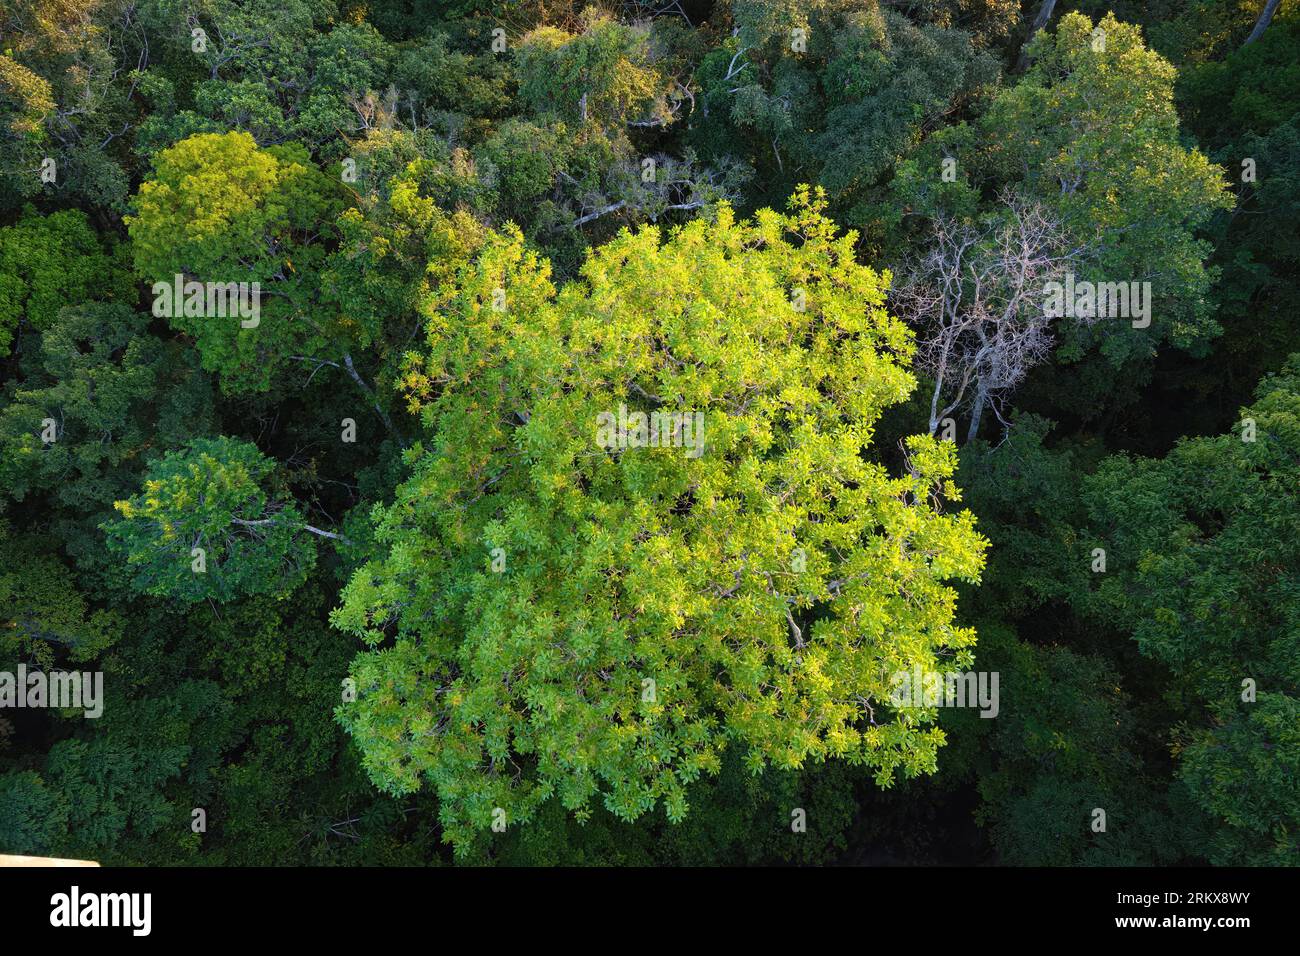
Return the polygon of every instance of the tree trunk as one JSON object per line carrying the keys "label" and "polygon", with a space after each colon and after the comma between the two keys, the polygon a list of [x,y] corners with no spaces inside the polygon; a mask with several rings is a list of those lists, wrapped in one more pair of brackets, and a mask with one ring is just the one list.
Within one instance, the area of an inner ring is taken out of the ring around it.
{"label": "tree trunk", "polygon": [[1270,23],[1281,0],[1267,0],[1264,8],[1261,12],[1252,31],[1243,44],[1243,47],[1258,40]]}
{"label": "tree trunk", "polygon": [[1024,43],[1021,48],[1020,54],[1014,72],[1023,72],[1028,66],[1027,46],[1037,33],[1047,25],[1054,10],[1056,0],[1042,0],[1039,9]]}
{"label": "tree trunk", "polygon": [[941,376],[936,375],[935,386],[932,395],[929,419],[929,434],[932,438],[936,433],[939,427],[940,419],[938,408],[943,380]]}
{"label": "tree trunk", "polygon": [[967,444],[977,437],[987,395],[986,389],[981,385],[977,390],[972,410],[970,424],[966,438]]}
{"label": "tree trunk", "polygon": [[388,415],[380,405],[373,391],[358,374],[354,367],[352,357],[347,352],[343,356],[345,370],[355,383],[371,400],[372,406],[388,431],[398,443],[401,448],[406,449],[406,443]]}

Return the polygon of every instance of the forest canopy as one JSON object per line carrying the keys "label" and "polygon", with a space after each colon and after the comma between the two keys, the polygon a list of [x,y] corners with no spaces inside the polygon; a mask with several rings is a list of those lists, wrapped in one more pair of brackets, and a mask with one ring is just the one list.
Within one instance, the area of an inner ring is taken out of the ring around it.
{"label": "forest canopy", "polygon": [[[0,25],[0,852],[159,865],[682,865],[878,863],[1033,865],[1300,865],[1300,284],[1300,8],[1288,0],[917,0],[64,0],[8,0]],[[16,674],[81,675],[104,690],[94,708],[31,693]]]}

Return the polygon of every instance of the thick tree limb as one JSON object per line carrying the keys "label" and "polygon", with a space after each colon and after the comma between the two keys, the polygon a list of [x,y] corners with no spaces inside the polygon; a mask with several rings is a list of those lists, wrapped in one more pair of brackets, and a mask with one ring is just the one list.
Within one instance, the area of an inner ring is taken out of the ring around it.
{"label": "thick tree limb", "polygon": [[1251,44],[1260,38],[1270,23],[1281,0],[1267,0],[1250,34],[1244,42],[1243,46]]}

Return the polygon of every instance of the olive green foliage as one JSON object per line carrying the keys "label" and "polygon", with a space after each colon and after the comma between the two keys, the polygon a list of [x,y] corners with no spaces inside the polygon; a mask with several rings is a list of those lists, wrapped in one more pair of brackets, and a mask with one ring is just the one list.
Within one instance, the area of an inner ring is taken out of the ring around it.
{"label": "olive green foliage", "polygon": [[774,195],[785,195],[798,182],[814,180],[828,189],[836,216],[867,231],[868,241],[879,243],[891,214],[879,206],[881,180],[920,143],[928,127],[969,99],[978,98],[998,75],[996,59],[975,46],[969,34],[948,24],[917,23],[880,6],[831,0],[811,4],[751,0],[732,4],[738,33],[704,58],[697,72],[705,108],[719,120],[697,126],[694,137],[708,156],[742,154],[762,171]]}
{"label": "olive green foliage", "polygon": [[0,581],[1,613],[0,660],[10,663],[26,659],[45,667],[82,663],[95,659],[120,638],[124,620],[119,611],[94,607],[77,588],[73,576],[64,564],[38,547],[38,540],[19,538],[7,524],[0,524],[0,557],[4,558]]}
{"label": "olive green foliage", "polygon": [[[381,94],[394,57],[392,46],[368,23],[330,23],[332,3],[315,0],[288,0],[282,3],[250,3],[227,0],[182,0],[174,4],[192,15],[192,25],[182,31],[170,30],[169,41],[183,47],[208,73],[194,85],[187,108],[179,105],[175,82],[163,76],[152,77],[143,90],[155,106],[137,134],[136,149],[148,155],[192,134],[244,130],[265,147],[292,141],[308,145],[326,159],[335,159],[346,150],[346,137],[362,134],[367,124],[381,120]],[[193,53],[192,28],[205,30],[205,51]]]}
{"label": "olive green foliage", "polygon": [[83,213],[68,209],[44,217],[29,205],[16,222],[0,229],[0,358],[11,351],[14,337],[29,332],[42,332],[51,327],[61,308],[93,300],[127,299],[132,285],[116,261],[115,243],[101,240]]}
{"label": "olive green foliage", "polygon": [[36,196],[123,212],[129,185],[129,135],[136,115],[131,102],[134,69],[147,59],[148,42],[132,12],[125,12],[119,3],[96,0],[11,0],[0,12],[0,169],[0,208],[13,207]]}
{"label": "olive green foliage", "polygon": [[[189,389],[176,377],[175,358],[145,331],[147,320],[122,305],[92,304],[66,308],[37,341],[40,349],[32,351],[30,374],[0,401],[0,471],[7,495],[19,501],[35,490],[54,490],[59,498],[73,504],[106,503],[123,480],[123,466],[155,442],[159,423],[148,405],[176,402],[194,416],[187,425],[203,420],[201,409],[191,412],[187,399],[200,402],[211,396]],[[157,394],[166,385],[166,395]]]}
{"label": "olive green foliage", "polygon": [[220,373],[223,388],[265,390],[292,356],[333,346],[332,331],[315,320],[310,307],[319,282],[318,272],[326,252],[324,241],[339,207],[337,189],[313,166],[304,150],[287,148],[260,149],[248,133],[196,134],[163,151],[155,159],[153,176],[142,184],[134,201],[135,213],[124,218],[130,232],[136,273],[159,295],[156,283],[171,287],[177,275],[204,283],[259,283],[257,304],[264,312],[247,320],[241,314],[222,317],[191,314],[172,298],[168,317],[173,327],[195,338],[206,369]]}
{"label": "olive green foliage", "polygon": [[194,440],[181,451],[171,452],[149,467],[140,495],[114,503],[120,518],[105,525],[109,550],[121,554],[133,572],[132,586],[142,593],[192,602],[210,598],[224,601],[240,594],[288,593],[305,579],[315,560],[315,549],[304,533],[305,524],[296,506],[269,495],[265,487],[275,465],[250,444],[224,438]]}

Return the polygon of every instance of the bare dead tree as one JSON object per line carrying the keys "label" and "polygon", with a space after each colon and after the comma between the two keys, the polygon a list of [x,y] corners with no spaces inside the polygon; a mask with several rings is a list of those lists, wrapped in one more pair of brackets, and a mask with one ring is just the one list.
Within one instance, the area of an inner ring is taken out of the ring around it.
{"label": "bare dead tree", "polygon": [[1029,369],[1047,359],[1052,340],[1044,286],[1064,275],[1079,250],[1069,250],[1065,231],[1038,202],[1005,195],[1003,216],[978,226],[944,217],[934,221],[932,243],[919,257],[904,265],[893,298],[900,313],[919,333],[917,365],[934,379],[929,418],[930,435],[934,435],[944,419],[968,404],[971,416],[966,441],[976,437],[982,416],[989,403],[1019,383]]}
{"label": "bare dead tree", "polygon": [[647,23],[659,17],[680,16],[688,26],[694,26],[682,5],[682,0],[623,0],[621,7],[621,17],[625,22],[640,23]]}
{"label": "bare dead tree", "polygon": [[561,170],[557,176],[556,202],[569,205],[577,215],[567,226],[580,227],[615,212],[622,212],[633,221],[657,221],[668,213],[693,211],[710,206],[721,200],[737,202],[740,190],[751,174],[749,168],[726,158],[710,166],[699,164],[693,151],[688,149],[680,159],[661,153],[646,157],[627,157],[611,166],[596,186],[586,186]]}

